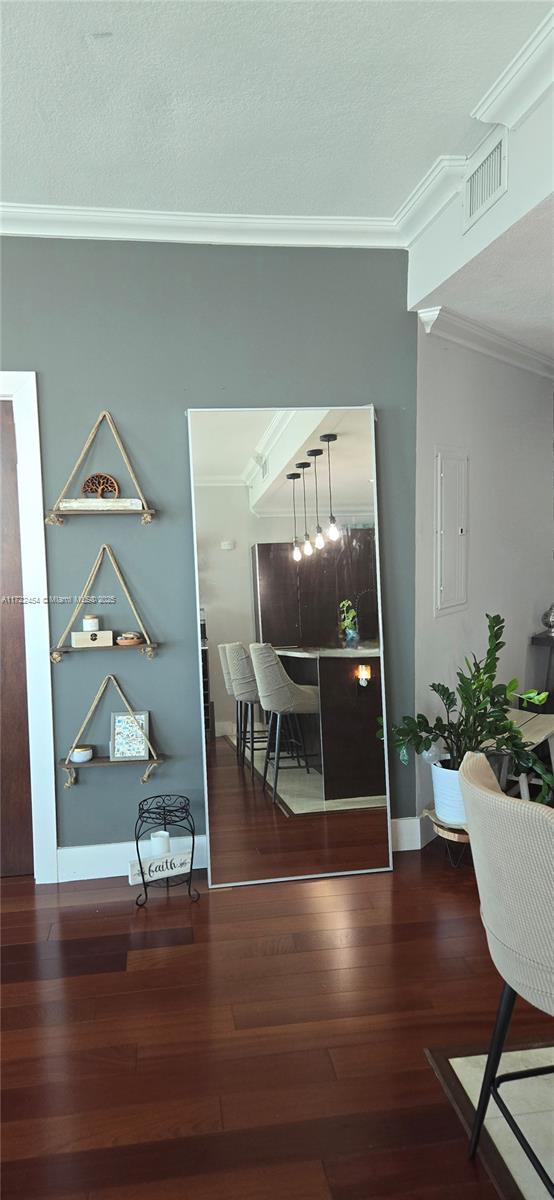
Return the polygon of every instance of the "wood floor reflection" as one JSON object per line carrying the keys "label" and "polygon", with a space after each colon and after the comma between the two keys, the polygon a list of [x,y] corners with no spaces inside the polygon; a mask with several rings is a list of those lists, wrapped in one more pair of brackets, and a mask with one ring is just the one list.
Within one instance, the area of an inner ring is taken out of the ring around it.
{"label": "wood floor reflection", "polygon": [[252,780],[249,771],[238,766],[234,750],[225,738],[218,738],[208,746],[209,813],[212,879],[214,884],[379,868],[386,869],[389,859],[386,809],[378,809],[287,817],[271,800],[270,791],[263,792],[259,775]]}

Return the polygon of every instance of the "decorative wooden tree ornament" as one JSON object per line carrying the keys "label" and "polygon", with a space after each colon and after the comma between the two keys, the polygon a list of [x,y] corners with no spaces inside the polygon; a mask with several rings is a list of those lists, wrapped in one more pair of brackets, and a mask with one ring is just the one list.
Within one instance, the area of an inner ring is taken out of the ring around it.
{"label": "decorative wooden tree ornament", "polygon": [[109,495],[116,499],[119,497],[119,486],[116,480],[110,475],[103,473],[94,473],[83,482],[81,489],[81,496],[95,496],[100,499]]}
{"label": "decorative wooden tree ornament", "polygon": [[[63,525],[65,515],[141,514],[141,524],[149,524],[156,510],[149,507],[142,491],[111,414],[107,411],[102,411],[98,417],[87,439],[66,483],[54,505],[48,512],[45,519],[47,525]],[[110,475],[100,472],[94,473],[86,479],[81,490],[81,497],[68,497],[67,493],[71,484],[82,465],[89,451],[101,424],[105,419],[137,492],[137,497],[120,498],[118,482]]]}
{"label": "decorative wooden tree ornament", "polygon": [[65,759],[61,759],[59,765],[67,772],[67,779],[63,787],[70,788],[78,782],[77,771],[83,767],[97,767],[120,766],[130,762],[145,761],[136,759],[124,759],[112,760],[104,757],[92,758],[88,761],[77,764],[71,762],[71,755],[79,743],[82,736],[89,724],[109,684],[113,685],[129,714],[135,723],[141,735],[145,739],[152,756],[146,763],[146,768],[141,776],[141,783],[145,784],[156,767],[164,761],[164,757],[159,755],[153,746],[147,734],[136,719],[135,714],[116,678],[112,675],[107,675],[103,680],[83,721],[72,743]]}
{"label": "decorative wooden tree ornament", "polygon": [[[51,662],[56,663],[61,661],[64,653],[72,651],[73,647],[65,645],[66,639],[86,602],[103,561],[105,555],[107,555],[144,638],[144,643],[136,643],[137,649],[150,660],[154,657],[157,644],[152,641],[141,619],[124,578],[120,567],[113,551],[109,545],[103,544],[100,549],[84,584],[77,603],[67,624],[56,645],[50,652]],[[95,653],[93,648],[89,653]]]}

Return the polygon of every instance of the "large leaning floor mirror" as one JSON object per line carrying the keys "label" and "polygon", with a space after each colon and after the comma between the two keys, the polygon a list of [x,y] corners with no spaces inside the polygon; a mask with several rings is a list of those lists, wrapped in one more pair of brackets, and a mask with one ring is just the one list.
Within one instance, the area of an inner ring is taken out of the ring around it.
{"label": "large leaning floor mirror", "polygon": [[207,776],[207,814],[211,886],[390,869],[391,861],[388,785],[382,730],[384,687],[379,578],[374,419],[373,407],[325,409],[192,410],[188,413],[194,502]]}

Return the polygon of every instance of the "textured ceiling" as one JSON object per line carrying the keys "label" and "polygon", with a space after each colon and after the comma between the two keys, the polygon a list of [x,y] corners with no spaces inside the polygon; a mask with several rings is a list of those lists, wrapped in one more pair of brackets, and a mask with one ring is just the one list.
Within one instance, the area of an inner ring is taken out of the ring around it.
{"label": "textured ceiling", "polygon": [[440,154],[469,152],[482,137],[482,128],[468,113],[549,10],[549,4],[525,0],[446,2],[421,0],[261,2],[159,0],[124,2],[3,0],[3,200],[13,202],[233,214],[391,217]]}
{"label": "textured ceiling", "polygon": [[439,304],[526,346],[531,350],[554,359],[554,201],[551,197],[526,215],[425,299],[420,307],[430,307]]}

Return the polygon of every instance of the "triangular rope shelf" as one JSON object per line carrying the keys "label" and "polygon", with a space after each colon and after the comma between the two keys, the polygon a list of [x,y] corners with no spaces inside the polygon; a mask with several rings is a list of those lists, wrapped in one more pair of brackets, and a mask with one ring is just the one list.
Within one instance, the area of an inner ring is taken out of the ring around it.
{"label": "triangular rope shelf", "polygon": [[[127,763],[146,762],[146,768],[141,777],[141,783],[146,783],[154,769],[164,761],[164,756],[158,755],[147,735],[137,720],[134,712],[116,678],[112,675],[107,675],[102,682],[92,703],[72,743],[65,759],[60,760],[59,764],[66,772],[68,777],[64,785],[67,789],[78,783],[77,772],[81,767],[94,767],[119,766]],[[91,759],[86,762],[77,764],[71,762],[71,755],[77,746],[82,735],[88,726],[110,682],[113,685],[148,746],[152,756],[149,760],[139,759],[113,759],[101,757]]]}
{"label": "triangular rope shelf", "polygon": [[[109,559],[119,582],[127,599],[145,640],[144,644],[140,644],[136,647],[150,659],[154,657],[157,644],[152,641],[142,621],[129,591],[114,553],[109,545],[103,544],[100,549],[86,580],[70,619],[54,648],[50,651],[50,657],[53,663],[61,662],[63,655],[74,648],[64,645],[65,641],[86,601],[106,554]],[[114,646],[109,649],[119,649],[122,647]],[[93,647],[92,653],[96,652]]]}
{"label": "triangular rope shelf", "polygon": [[[155,510],[149,507],[142,491],[111,414],[107,411],[102,411],[97,419],[87,439],[68,479],[57,500],[45,518],[46,525],[62,525],[66,515],[88,515],[141,514],[141,524],[150,524]],[[105,499],[91,496],[76,498],[67,497],[66,493],[84,461],[101,425],[106,420],[122,458],[137,492],[137,497]]]}

